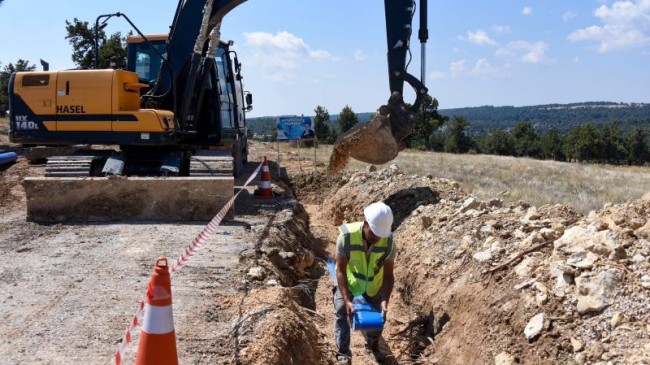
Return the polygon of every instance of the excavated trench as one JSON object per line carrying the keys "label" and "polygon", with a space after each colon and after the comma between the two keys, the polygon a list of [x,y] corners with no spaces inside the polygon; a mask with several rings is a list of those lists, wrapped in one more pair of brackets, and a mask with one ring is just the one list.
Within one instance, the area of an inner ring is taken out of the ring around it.
{"label": "excavated trench", "polygon": [[[332,259],[338,225],[345,221],[361,219],[359,213],[367,200],[381,199],[391,206],[395,215],[393,230],[399,230],[400,225],[420,206],[439,203],[439,193],[426,184],[419,184],[385,194],[375,190],[349,197],[359,201],[347,202],[338,191],[347,185],[344,177],[308,173],[287,178],[275,187],[276,198],[284,201],[274,219],[260,230],[254,252],[244,256],[245,265],[252,268],[249,274],[254,295],[273,302],[274,306],[254,311],[256,318],[246,322],[251,328],[238,328],[237,332],[259,334],[238,354],[240,363],[291,364],[329,364],[335,362],[336,354],[333,338],[333,308],[331,302],[331,289],[334,284],[328,272],[327,261]],[[407,284],[408,292],[397,285],[393,298],[404,297],[396,300],[391,311],[395,316],[387,324],[382,345],[388,355],[386,364],[403,364],[418,363],[424,351],[450,318],[446,313],[438,314],[431,308],[422,307],[410,299],[418,296],[419,287]],[[354,364],[376,364],[362,354],[355,357]],[[361,346],[357,344],[354,352],[362,352]],[[253,277],[251,272],[265,274]],[[353,338],[362,336],[353,333]]]}

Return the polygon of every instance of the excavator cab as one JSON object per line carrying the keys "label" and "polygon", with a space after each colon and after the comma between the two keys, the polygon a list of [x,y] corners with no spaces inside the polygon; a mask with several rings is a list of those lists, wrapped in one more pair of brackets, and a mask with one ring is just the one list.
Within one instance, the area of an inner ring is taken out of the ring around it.
{"label": "excavator cab", "polygon": [[142,36],[127,36],[127,69],[137,73],[141,82],[155,85],[158,75],[163,64],[163,60],[159,56],[166,54],[166,47],[167,35],[151,35],[147,37],[148,43]]}

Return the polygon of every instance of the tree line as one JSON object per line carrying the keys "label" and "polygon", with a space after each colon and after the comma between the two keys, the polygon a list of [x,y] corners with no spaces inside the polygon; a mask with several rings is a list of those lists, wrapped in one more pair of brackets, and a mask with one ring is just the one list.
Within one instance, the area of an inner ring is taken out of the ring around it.
{"label": "tree line", "polygon": [[[618,121],[613,120],[601,125],[586,123],[572,126],[566,133],[554,126],[542,131],[529,122],[518,122],[512,129],[496,130],[486,133],[471,133],[471,122],[463,116],[455,115],[451,117],[438,113],[438,102],[435,98],[427,97],[415,117],[411,134],[405,142],[406,147],[429,151],[456,153],[477,153],[561,161],[637,165],[643,165],[650,161],[650,144],[648,126],[635,126],[624,130]],[[314,110],[314,127],[318,143],[333,144],[340,135],[359,123],[358,115],[347,105],[342,109],[335,124],[332,123],[330,114],[326,108],[319,105]],[[272,132],[264,135],[263,140],[275,141],[275,117],[258,118],[250,124],[264,123]]]}

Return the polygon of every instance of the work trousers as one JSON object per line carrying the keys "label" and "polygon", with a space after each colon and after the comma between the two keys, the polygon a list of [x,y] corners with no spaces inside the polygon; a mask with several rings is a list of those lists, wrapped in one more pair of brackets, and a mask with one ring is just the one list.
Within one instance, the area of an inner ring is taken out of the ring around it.
{"label": "work trousers", "polygon": [[[335,340],[338,350],[338,354],[351,357],[350,344],[350,331],[351,325],[348,321],[347,316],[347,312],[343,298],[336,285],[333,289],[333,302],[335,310]],[[367,346],[373,347],[377,346],[382,333],[382,331],[362,331]],[[372,305],[375,309],[380,311],[381,309],[382,296],[378,295],[372,298],[364,295],[364,297],[368,304]]]}

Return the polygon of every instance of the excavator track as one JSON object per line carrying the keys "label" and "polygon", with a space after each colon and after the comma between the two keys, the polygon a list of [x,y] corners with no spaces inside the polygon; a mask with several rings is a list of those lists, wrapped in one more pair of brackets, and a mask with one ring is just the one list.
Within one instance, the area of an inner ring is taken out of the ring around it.
{"label": "excavator track", "polygon": [[233,176],[233,159],[229,151],[209,150],[200,150],[193,155],[190,160],[189,174],[191,177],[200,176],[222,176],[224,177]]}
{"label": "excavator track", "polygon": [[55,156],[48,158],[45,168],[44,176],[49,177],[85,177],[90,176],[93,161],[101,158],[97,156]]}

